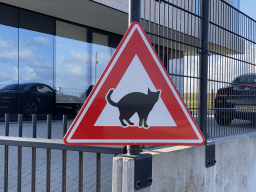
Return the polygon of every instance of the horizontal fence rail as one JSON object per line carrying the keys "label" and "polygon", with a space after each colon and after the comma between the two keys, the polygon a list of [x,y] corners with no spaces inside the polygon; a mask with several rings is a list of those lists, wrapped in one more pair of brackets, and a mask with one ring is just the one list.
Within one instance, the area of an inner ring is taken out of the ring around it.
{"label": "horizontal fence rail", "polygon": [[[57,191],[69,191],[73,189],[72,191],[93,191],[102,191],[102,173],[106,174],[104,170],[108,169],[110,173],[108,182],[111,182],[111,175],[112,165],[104,168],[103,165],[107,165],[106,160],[102,159],[102,154],[112,154],[114,155],[126,153],[125,146],[69,146],[65,145],[62,139],[52,139],[52,132],[56,131],[57,127],[53,125],[51,115],[47,115],[47,121],[43,124],[47,126],[47,138],[37,138],[38,130],[37,115],[33,115],[30,125],[32,128],[32,137],[23,137],[23,125],[29,122],[23,122],[23,115],[18,115],[18,122],[15,124],[18,125],[18,136],[10,136],[10,127],[9,114],[5,114],[5,132],[4,136],[0,136],[0,147],[4,145],[4,149],[0,148],[0,151],[4,150],[3,162],[0,166],[3,166],[3,174],[4,180],[2,186],[0,182],[0,190],[4,190],[6,192],[9,190],[22,191],[51,191],[55,189],[52,183],[54,177],[56,181],[56,174],[59,174],[58,179],[60,187]],[[62,130],[60,137],[64,136],[67,130],[67,116],[63,115]],[[14,164],[17,165],[17,177],[9,176],[14,174],[15,176],[13,168]],[[27,172],[23,172],[30,166],[31,179],[27,178]],[[70,187],[70,179],[75,181],[77,177],[79,181],[72,183],[78,187]],[[95,180],[95,189],[85,187],[88,186],[93,186],[94,181],[92,180],[93,173]],[[111,191],[111,183],[108,188],[104,191]],[[15,187],[10,181],[10,179],[13,183],[16,177],[16,183]],[[57,151],[61,151],[63,152],[56,157]],[[24,184],[25,182],[30,183],[30,187]],[[42,168],[44,164],[43,173],[38,167]],[[112,163],[112,155],[108,162]],[[42,165],[42,158],[46,161]],[[85,169],[89,169],[89,173],[85,172]],[[70,170],[73,176],[70,178]],[[105,184],[106,175],[103,179]],[[89,153],[91,158],[87,158]],[[26,158],[30,155],[30,160]],[[77,150],[78,155],[74,154]],[[90,162],[94,159],[95,163]],[[59,171],[57,168],[60,163]],[[15,164],[15,158],[18,160]],[[45,185],[39,183],[45,182]],[[94,158],[91,153],[95,154]],[[86,161],[90,164],[87,166]],[[25,157],[27,161],[23,161]],[[76,166],[72,166],[73,162]],[[47,150],[42,153],[42,150]],[[70,167],[75,167],[71,170]],[[73,169],[77,169],[77,171],[74,171]],[[89,181],[86,180],[87,176]],[[28,149],[32,149],[29,152]],[[77,172],[77,175],[73,173]]]}
{"label": "horizontal fence rail", "polygon": [[[208,71],[200,74],[200,66],[201,68],[200,58],[202,54],[202,42],[205,40],[201,33],[203,27],[202,22],[204,18],[202,8],[203,0],[150,0],[148,1],[142,0],[141,11],[141,15],[142,19],[141,23],[155,49],[172,79],[185,103],[192,114],[196,122],[200,125],[200,110],[202,110],[200,102],[200,97],[207,97],[207,102],[206,107],[207,115],[206,119],[207,123],[206,138],[219,137],[247,132],[256,130],[256,62],[255,45],[256,21],[228,3],[223,0],[209,0],[209,17],[208,48],[209,52],[208,61]],[[204,75],[207,75],[207,89],[200,93],[200,83]]]}

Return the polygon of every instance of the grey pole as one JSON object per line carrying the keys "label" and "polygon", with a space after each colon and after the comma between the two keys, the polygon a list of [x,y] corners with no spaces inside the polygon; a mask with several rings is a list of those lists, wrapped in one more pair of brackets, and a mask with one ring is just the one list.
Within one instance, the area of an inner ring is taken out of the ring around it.
{"label": "grey pole", "polygon": [[128,28],[132,22],[135,21],[139,22],[140,24],[141,18],[141,0],[129,0],[129,9],[128,24]]}
{"label": "grey pole", "polygon": [[202,27],[201,34],[201,43],[200,70],[200,109],[199,118],[200,118],[199,122],[200,128],[207,142],[207,83],[208,63],[208,56],[209,52],[208,45],[208,41],[209,21],[209,0],[203,0],[202,3],[202,16],[203,18],[201,24],[201,29]]}
{"label": "grey pole", "polygon": [[[140,22],[141,20],[141,0],[129,0],[129,9],[128,24],[128,28],[132,22],[135,21]],[[140,145],[128,145],[127,148],[127,154],[130,155],[138,155],[140,152]]]}

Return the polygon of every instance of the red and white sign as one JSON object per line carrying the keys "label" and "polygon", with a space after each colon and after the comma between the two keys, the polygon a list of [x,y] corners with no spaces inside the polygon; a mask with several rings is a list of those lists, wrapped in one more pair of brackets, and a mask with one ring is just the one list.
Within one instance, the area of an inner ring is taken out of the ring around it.
{"label": "red and white sign", "polygon": [[82,108],[64,137],[64,141],[66,145],[159,145],[163,144],[174,145],[202,145],[205,141],[204,137],[183,101],[155,51],[141,26],[138,22],[133,22],[127,31],[115,52]]}

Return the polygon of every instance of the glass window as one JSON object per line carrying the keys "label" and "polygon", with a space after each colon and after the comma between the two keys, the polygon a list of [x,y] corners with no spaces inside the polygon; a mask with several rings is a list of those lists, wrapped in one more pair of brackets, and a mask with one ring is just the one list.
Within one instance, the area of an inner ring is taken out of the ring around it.
{"label": "glass window", "polygon": [[80,41],[87,42],[88,42],[87,33],[87,28],[82,27],[70,24],[65,22],[59,21],[57,19],[56,24],[56,34],[57,36],[66,38]]}
{"label": "glass window", "polygon": [[41,93],[51,93],[54,91],[49,87],[44,85],[40,85],[36,87],[37,91]]}
{"label": "glass window", "polygon": [[94,32],[93,31],[92,38],[92,51],[91,56],[92,60],[91,71],[92,71],[91,78],[92,85],[96,85],[95,84],[99,78],[109,61],[112,54],[112,52],[111,47],[108,47],[109,43],[109,37],[106,35],[100,33]]}
{"label": "glass window", "polygon": [[55,87],[57,91],[56,98],[56,103],[65,103],[69,102],[71,104],[80,103],[86,99],[85,94],[86,91],[91,84],[90,77],[91,79],[90,62],[90,43],[87,42],[87,28],[77,26],[59,21],[56,21],[56,78]]}
{"label": "glass window", "polygon": [[[4,100],[4,105],[0,102],[0,114],[7,113],[25,113],[28,106],[34,106],[33,113],[47,113],[52,111],[54,99],[59,106],[71,107],[77,111],[80,105],[86,99],[108,63],[116,48],[121,40],[122,35],[108,34],[95,30],[91,31],[84,27],[57,20],[52,17],[2,4],[0,4],[0,76],[0,90],[5,91],[13,90],[13,94],[6,94],[8,99],[14,100]],[[20,96],[25,92],[30,92],[34,87],[37,94],[41,95],[39,100],[45,99],[45,103],[37,103],[34,94],[29,98]],[[33,111],[27,111],[26,116],[31,116]],[[90,37],[90,44],[88,37]]]}
{"label": "glass window", "polygon": [[170,76],[173,82],[181,95],[185,94],[184,93],[184,76],[183,78],[184,72],[184,59],[183,52],[179,51],[169,51],[171,52],[169,56],[169,58],[173,58],[169,60],[169,73],[171,74],[175,74]]}
{"label": "glass window", "polygon": [[113,48],[117,48],[117,47],[121,41],[123,36],[115,34],[112,34],[111,37],[111,47]]}
{"label": "glass window", "polygon": [[35,31],[52,35],[55,35],[54,26],[54,22],[55,20],[51,17],[37,13],[21,9],[19,11],[19,27],[25,29],[27,29]]}
{"label": "glass window", "polygon": [[53,35],[51,35],[34,31],[24,29],[20,29],[19,32],[19,83],[28,83],[32,82],[39,83],[44,83],[52,87],[53,87],[53,80],[54,76],[53,71],[54,67],[53,40]]}
{"label": "glass window", "polygon": [[[0,24],[0,32],[1,30],[0,37],[0,88],[1,88],[5,87],[5,91],[8,85],[16,84],[12,87],[17,87],[18,81],[18,29],[16,28]],[[17,113],[18,111],[18,93],[19,93],[18,89],[15,90],[18,90],[11,95],[12,96],[8,95],[8,98],[3,99],[0,95],[0,114],[9,113]],[[5,93],[2,97],[6,95]]]}
{"label": "glass window", "polygon": [[116,49],[121,41],[123,36],[115,34],[112,34],[111,37],[111,55],[113,55]]}
{"label": "glass window", "polygon": [[93,32],[92,36],[92,40],[93,44],[96,44],[104,46],[108,46],[109,44],[109,37],[106,35],[99,33]]}

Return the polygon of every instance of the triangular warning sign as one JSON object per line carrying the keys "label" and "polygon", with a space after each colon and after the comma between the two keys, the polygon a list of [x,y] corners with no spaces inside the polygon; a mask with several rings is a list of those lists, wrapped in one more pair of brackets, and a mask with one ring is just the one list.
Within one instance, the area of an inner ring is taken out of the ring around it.
{"label": "triangular warning sign", "polygon": [[118,47],[91,93],[79,113],[70,127],[64,138],[65,144],[70,145],[159,145],[163,144],[178,145],[202,145],[205,141],[204,137],[180,96],[178,92],[142,28],[138,22],[133,22],[127,31]]}

